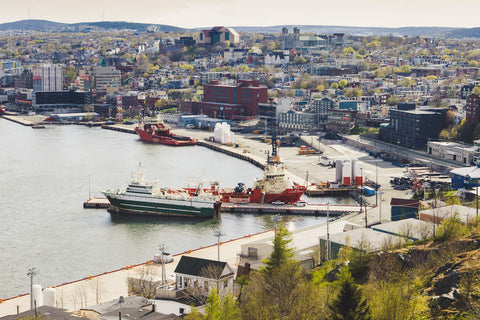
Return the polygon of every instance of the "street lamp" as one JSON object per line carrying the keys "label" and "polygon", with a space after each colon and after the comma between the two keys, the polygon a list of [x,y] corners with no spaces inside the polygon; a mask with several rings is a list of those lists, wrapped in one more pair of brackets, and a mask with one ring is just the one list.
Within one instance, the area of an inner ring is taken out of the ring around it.
{"label": "street lamp", "polygon": [[277,225],[277,223],[279,219],[279,215],[277,214],[275,215],[274,215],[272,220],[274,221],[274,238],[276,237]]}
{"label": "street lamp", "polygon": [[27,277],[28,275],[30,278],[30,308],[31,310],[34,309],[33,289],[33,276],[37,274],[37,269],[36,267],[32,267],[28,269]]}
{"label": "street lamp", "polygon": [[166,248],[165,244],[163,244],[159,246],[159,249],[161,253],[162,271],[162,285],[166,284],[165,283],[165,264],[164,257]]}
{"label": "street lamp", "polygon": [[221,230],[217,230],[215,231],[214,232],[214,236],[217,237],[217,261],[220,261],[220,237],[225,235]]}
{"label": "street lamp", "polygon": [[[379,220],[380,224],[382,222],[381,209],[381,200],[380,198],[379,207]],[[385,193],[381,190],[377,192],[380,196],[381,199],[381,196]]]}

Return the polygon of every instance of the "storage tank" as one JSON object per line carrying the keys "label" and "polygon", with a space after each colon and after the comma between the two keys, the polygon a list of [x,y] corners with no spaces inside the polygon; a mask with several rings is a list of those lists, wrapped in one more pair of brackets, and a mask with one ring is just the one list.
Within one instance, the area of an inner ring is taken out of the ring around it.
{"label": "storage tank", "polygon": [[356,166],[358,162],[356,159],[352,159],[351,162],[352,175],[351,173],[352,181],[352,183],[354,183],[356,175]]}
{"label": "storage tank", "polygon": [[360,163],[358,162],[356,162],[355,165],[354,174],[355,184],[359,186],[362,185],[362,167]]}
{"label": "storage tank", "polygon": [[43,292],[43,303],[45,306],[56,307],[56,293],[54,288],[46,288]]}
{"label": "storage tank", "polygon": [[342,160],[337,160],[335,161],[336,175],[335,182],[341,182],[342,180],[342,176],[343,164]]}
{"label": "storage tank", "polygon": [[343,184],[347,186],[350,186],[351,184],[351,163],[346,161],[346,162],[343,163]]}
{"label": "storage tank", "polygon": [[32,288],[32,293],[34,304],[37,307],[39,307],[43,305],[42,287],[39,285],[33,285]]}

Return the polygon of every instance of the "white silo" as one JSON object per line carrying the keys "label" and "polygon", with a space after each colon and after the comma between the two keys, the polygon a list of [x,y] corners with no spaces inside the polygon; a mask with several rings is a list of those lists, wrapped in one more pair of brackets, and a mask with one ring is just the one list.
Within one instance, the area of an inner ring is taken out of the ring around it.
{"label": "white silo", "polygon": [[42,288],[40,285],[33,285],[32,288],[32,293],[34,304],[37,307],[39,307],[43,305],[43,301]]}
{"label": "white silo", "polygon": [[342,160],[336,160],[335,163],[336,173],[336,177],[335,182],[342,182],[342,176],[343,164]]}
{"label": "white silo", "polygon": [[351,173],[352,175],[351,168],[351,164],[349,161],[345,161],[343,164],[343,184],[346,186],[350,186],[351,184]]}
{"label": "white silo", "polygon": [[43,292],[43,305],[52,307],[56,307],[56,295],[55,288],[46,288]]}

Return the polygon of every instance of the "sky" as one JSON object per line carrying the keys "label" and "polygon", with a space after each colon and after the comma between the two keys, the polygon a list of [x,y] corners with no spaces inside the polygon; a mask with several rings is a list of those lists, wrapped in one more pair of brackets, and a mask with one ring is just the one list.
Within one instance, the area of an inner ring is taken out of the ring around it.
{"label": "sky", "polygon": [[218,25],[231,26],[315,25],[355,26],[366,27],[444,26],[449,27],[480,27],[478,16],[480,9],[480,0],[323,0],[139,0],[84,0],[76,1],[54,0],[0,0],[0,23],[29,19],[40,19],[66,23],[104,21],[123,21],[170,25],[187,28],[209,27]]}

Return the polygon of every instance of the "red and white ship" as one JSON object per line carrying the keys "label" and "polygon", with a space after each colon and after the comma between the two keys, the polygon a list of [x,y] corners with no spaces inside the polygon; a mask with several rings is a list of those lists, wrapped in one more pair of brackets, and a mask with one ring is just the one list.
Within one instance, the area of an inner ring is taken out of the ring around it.
{"label": "red and white ship", "polygon": [[153,118],[145,117],[139,123],[135,130],[139,135],[141,140],[143,141],[174,146],[184,146],[195,145],[197,141],[192,138],[184,136],[180,136],[173,134],[170,130],[170,126],[166,125],[160,117]]}
{"label": "red and white ship", "polygon": [[[240,183],[234,190],[219,189],[213,186],[209,189],[203,189],[204,192],[209,192],[221,194],[221,201],[225,203],[263,203],[267,204],[276,201],[280,201],[289,204],[293,204],[298,201],[305,191],[307,187],[294,184],[292,180],[286,176],[286,166],[280,160],[277,151],[276,136],[272,140],[272,155],[268,157],[264,170],[264,175],[263,179],[258,179],[255,183],[253,188],[246,188],[244,184]],[[198,188],[187,188],[190,193],[198,192]]]}

